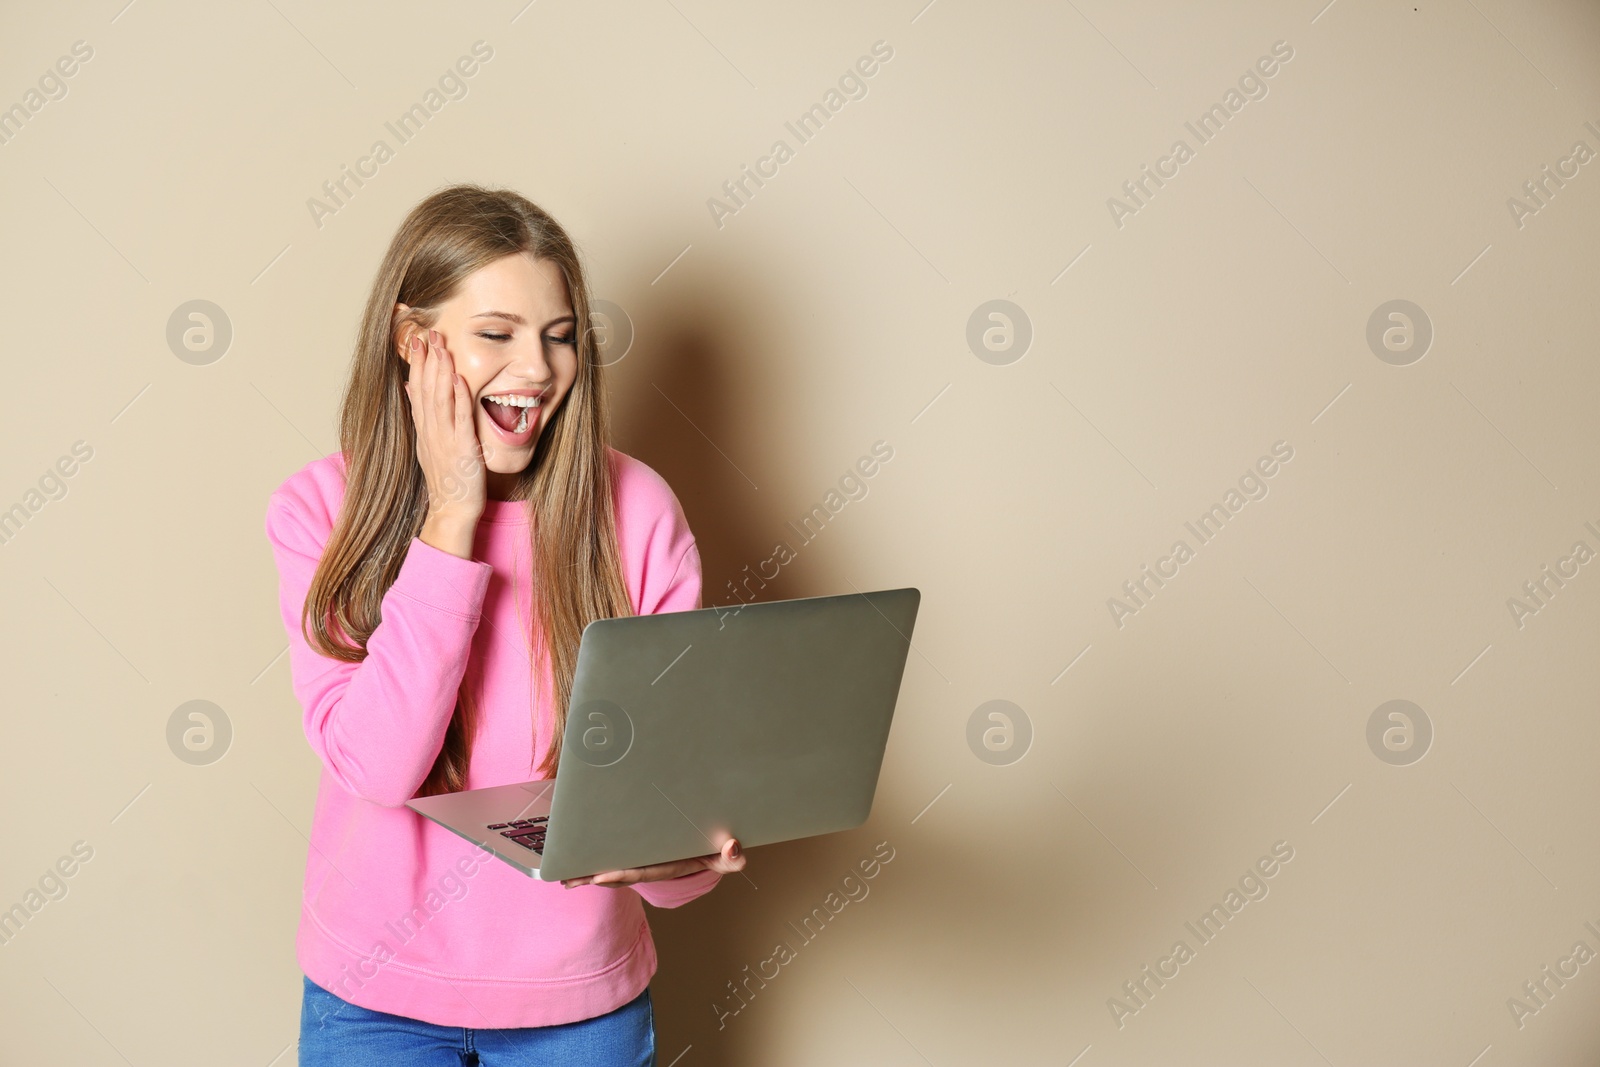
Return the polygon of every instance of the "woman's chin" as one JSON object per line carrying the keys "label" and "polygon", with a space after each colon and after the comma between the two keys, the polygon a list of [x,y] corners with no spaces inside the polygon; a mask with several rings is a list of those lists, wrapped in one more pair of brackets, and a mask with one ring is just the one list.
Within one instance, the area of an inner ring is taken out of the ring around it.
{"label": "woman's chin", "polygon": [[516,475],[526,470],[531,460],[533,448],[531,444],[525,448],[517,449],[497,448],[493,450],[486,447],[484,451],[485,469],[489,474]]}

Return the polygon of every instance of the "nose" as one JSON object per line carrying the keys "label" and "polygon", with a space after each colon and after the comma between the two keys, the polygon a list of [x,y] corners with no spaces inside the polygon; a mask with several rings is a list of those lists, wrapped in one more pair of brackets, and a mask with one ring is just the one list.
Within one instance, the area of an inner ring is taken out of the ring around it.
{"label": "nose", "polygon": [[542,336],[536,334],[531,341],[515,345],[511,357],[506,366],[507,373],[519,380],[527,382],[529,388],[543,388],[554,383],[554,373]]}

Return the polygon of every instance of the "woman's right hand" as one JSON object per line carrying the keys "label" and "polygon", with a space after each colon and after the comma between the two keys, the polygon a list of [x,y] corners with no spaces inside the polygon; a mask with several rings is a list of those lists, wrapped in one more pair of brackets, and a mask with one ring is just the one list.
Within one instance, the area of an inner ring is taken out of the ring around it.
{"label": "woman's right hand", "polygon": [[452,359],[437,331],[428,329],[426,344],[414,334],[410,337],[409,375],[405,384],[416,431],[418,461],[425,478],[428,495],[428,509],[423,540],[467,558],[471,557],[472,535],[486,503],[486,470],[469,392],[464,380],[455,372]]}

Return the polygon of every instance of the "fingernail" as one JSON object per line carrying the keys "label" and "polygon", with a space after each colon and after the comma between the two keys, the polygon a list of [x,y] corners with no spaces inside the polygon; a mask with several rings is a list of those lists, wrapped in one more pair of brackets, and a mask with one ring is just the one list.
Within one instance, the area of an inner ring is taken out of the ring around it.
{"label": "fingernail", "polygon": [[740,853],[740,848],[736,840],[730,851],[730,855],[733,857],[737,857]]}

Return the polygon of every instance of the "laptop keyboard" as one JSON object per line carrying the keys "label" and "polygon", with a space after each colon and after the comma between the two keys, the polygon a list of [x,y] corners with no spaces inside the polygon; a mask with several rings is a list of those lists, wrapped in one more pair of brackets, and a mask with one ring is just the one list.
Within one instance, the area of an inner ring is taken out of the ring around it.
{"label": "laptop keyboard", "polygon": [[489,825],[487,829],[501,832],[502,836],[542,856],[548,816],[530,818]]}

